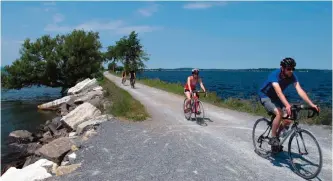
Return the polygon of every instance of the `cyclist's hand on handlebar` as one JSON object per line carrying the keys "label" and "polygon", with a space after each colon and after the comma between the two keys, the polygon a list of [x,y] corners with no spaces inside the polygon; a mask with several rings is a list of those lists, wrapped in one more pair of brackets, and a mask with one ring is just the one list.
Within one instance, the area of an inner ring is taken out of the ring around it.
{"label": "cyclist's hand on handlebar", "polygon": [[291,106],[289,105],[285,107],[285,108],[287,112],[288,116],[291,116]]}
{"label": "cyclist's hand on handlebar", "polygon": [[320,112],[320,110],[319,106],[315,105],[311,105],[311,107],[312,107],[318,112]]}

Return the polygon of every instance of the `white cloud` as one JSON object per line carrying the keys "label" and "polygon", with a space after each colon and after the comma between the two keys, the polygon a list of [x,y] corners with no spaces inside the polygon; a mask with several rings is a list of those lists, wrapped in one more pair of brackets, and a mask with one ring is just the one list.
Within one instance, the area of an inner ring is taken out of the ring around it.
{"label": "white cloud", "polygon": [[143,16],[144,16],[148,17],[152,15],[158,11],[158,9],[159,5],[157,4],[153,4],[149,6],[144,8],[141,8],[137,11]]}
{"label": "white cloud", "polygon": [[214,6],[222,6],[226,5],[226,2],[196,2],[192,3],[188,3],[183,6],[184,9],[205,9],[210,8]]}
{"label": "white cloud", "polygon": [[51,32],[55,32],[64,33],[72,30],[74,28],[72,28],[68,26],[60,26],[56,24],[48,24],[44,29],[44,31]]}
{"label": "white cloud", "polygon": [[124,21],[120,20],[116,20],[105,22],[100,21],[96,20],[92,20],[75,26],[61,26],[54,23],[52,24],[48,24],[44,29],[45,31],[50,32],[57,32],[62,33],[71,31],[75,29],[82,29],[88,31],[97,31],[101,32],[103,31],[107,31],[118,34],[127,34],[131,32],[131,31],[135,31],[139,33],[146,33],[155,31],[163,29],[164,28],[159,26],[141,25],[137,25],[135,26],[126,24]]}
{"label": "white cloud", "polygon": [[83,29],[89,31],[101,31],[110,30],[114,30],[121,27],[123,24],[124,26],[124,22],[120,20],[116,20],[114,21],[110,21],[105,23],[97,21],[90,21],[79,25],[74,28],[79,29]]}
{"label": "white cloud", "polygon": [[54,23],[58,23],[63,21],[65,17],[63,17],[65,16],[59,13],[56,13],[53,17],[53,19]]}
{"label": "white cloud", "polygon": [[44,29],[44,31],[53,32],[63,32],[61,33],[65,32],[70,31],[72,28],[68,26],[59,26],[58,23],[63,22],[65,18],[65,16],[59,13],[57,13],[53,15],[53,23],[48,24]]}

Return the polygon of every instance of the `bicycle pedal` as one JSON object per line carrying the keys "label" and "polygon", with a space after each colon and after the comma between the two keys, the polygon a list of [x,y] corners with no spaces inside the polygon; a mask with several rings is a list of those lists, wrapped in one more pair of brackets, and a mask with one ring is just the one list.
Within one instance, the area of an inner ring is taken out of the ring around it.
{"label": "bicycle pedal", "polygon": [[276,154],[282,152],[283,152],[283,146],[272,146],[271,149],[272,153]]}

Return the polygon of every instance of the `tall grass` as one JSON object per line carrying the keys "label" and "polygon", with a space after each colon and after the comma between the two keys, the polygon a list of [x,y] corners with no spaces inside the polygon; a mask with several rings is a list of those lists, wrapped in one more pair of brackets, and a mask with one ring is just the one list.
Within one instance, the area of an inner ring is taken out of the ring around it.
{"label": "tall grass", "polygon": [[111,114],[118,118],[134,121],[141,121],[146,120],[149,116],[145,108],[140,102],[135,99],[126,91],[122,89],[117,86],[111,81],[105,78],[99,80],[99,84],[102,86],[105,91],[104,95],[111,103],[110,107],[107,108],[106,111]]}
{"label": "tall grass", "polygon": [[[223,100],[215,93],[217,92],[211,92],[207,91],[207,97],[200,96],[201,101],[206,102],[212,104],[216,106],[230,109],[242,112],[250,113],[251,114],[261,116],[267,116],[267,112],[256,97],[249,97],[249,99],[232,98],[228,98]],[[184,95],[183,90],[184,92],[183,85],[179,82],[175,83],[171,83],[163,81],[159,79],[153,79],[143,78],[136,81],[143,84],[173,93],[180,95]],[[308,124],[313,124],[332,125],[332,108],[328,107],[321,107],[321,111],[319,115],[312,118],[306,118],[305,114],[307,114],[307,112],[301,114],[301,122]],[[116,74],[112,72],[111,73],[117,76],[120,76],[120,74]]]}

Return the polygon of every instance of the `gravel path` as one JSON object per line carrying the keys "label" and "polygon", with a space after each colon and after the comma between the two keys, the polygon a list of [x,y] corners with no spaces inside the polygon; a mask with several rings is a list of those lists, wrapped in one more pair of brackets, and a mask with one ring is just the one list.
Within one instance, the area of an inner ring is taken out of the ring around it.
{"label": "gravel path", "polygon": [[[304,180],[293,172],[289,163],[287,152],[281,153],[274,158],[263,158],[254,153],[252,142],[252,128],[255,121],[258,117],[247,114],[220,108],[204,103],[207,120],[205,125],[200,125],[193,121],[187,121],[184,117],[181,109],[184,97],[172,94],[137,83],[136,89],[132,89],[127,81],[125,86],[121,84],[120,78],[105,72],[105,76],[127,91],[144,105],[152,116],[152,118],[142,123],[136,123],[114,120],[102,124],[98,129],[98,134],[90,139],[77,153],[78,157],[77,162],[82,162],[82,167],[70,174],[59,177],[53,177],[46,180],[123,180],[234,180],[260,180],[264,181],[271,180]],[[332,180],[332,139],[331,130],[318,126],[311,126],[301,125],[301,127],[309,129],[316,137],[322,149],[324,164],[321,172],[315,180]],[[288,146],[285,142],[285,151]]]}

